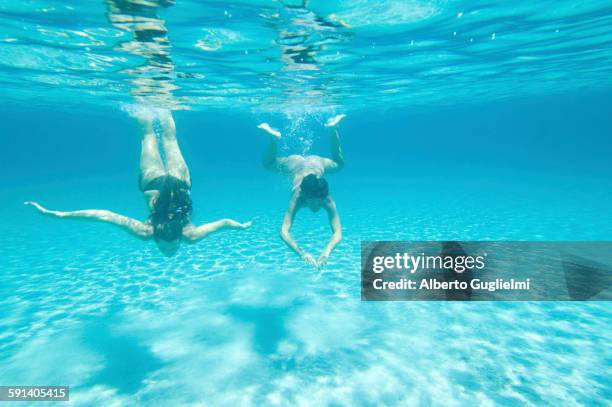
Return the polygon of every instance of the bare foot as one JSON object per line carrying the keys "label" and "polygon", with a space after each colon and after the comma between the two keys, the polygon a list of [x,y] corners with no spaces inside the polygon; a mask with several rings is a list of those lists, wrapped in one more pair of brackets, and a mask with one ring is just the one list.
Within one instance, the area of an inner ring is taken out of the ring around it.
{"label": "bare foot", "polygon": [[257,126],[257,127],[262,130],[279,139],[281,138],[281,134],[280,131],[277,130],[270,127],[268,123],[262,123]]}
{"label": "bare foot", "polygon": [[346,117],[346,114],[339,114],[327,120],[326,124],[325,122],[325,127],[337,127],[340,122],[340,121]]}

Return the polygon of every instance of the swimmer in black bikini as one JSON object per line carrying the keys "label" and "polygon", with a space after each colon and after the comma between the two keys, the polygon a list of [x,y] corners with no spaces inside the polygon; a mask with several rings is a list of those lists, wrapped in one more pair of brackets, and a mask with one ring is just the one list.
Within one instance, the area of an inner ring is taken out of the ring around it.
{"label": "swimmer in black bikini", "polygon": [[230,228],[245,229],[251,226],[251,222],[241,223],[231,219],[224,219],[198,226],[191,224],[192,203],[190,197],[191,181],[189,171],[177,143],[175,124],[170,111],[156,111],[163,133],[161,139],[165,157],[165,164],[161,157],[154,129],[154,118],[151,111],[135,115],[142,130],[142,146],[140,162],[140,188],[146,198],[150,212],[149,218],[143,222],[106,210],[91,209],[65,212],[49,210],[35,202],[25,202],[26,205],[32,205],[44,214],[62,218],[80,218],[108,222],[119,226],[144,239],[154,239],[163,254],[170,256],[176,253],[181,240],[193,242],[221,229]]}
{"label": "swimmer in black bikini", "polygon": [[[150,212],[149,218],[143,222],[105,210],[84,210],[65,212],[48,210],[35,202],[25,202],[36,207],[41,213],[62,218],[82,218],[113,223],[144,239],[153,238],[162,252],[169,256],[176,252],[181,240],[195,241],[223,228],[235,228],[244,229],[251,226],[251,222],[240,223],[230,219],[224,219],[196,227],[191,222],[192,205],[189,193],[191,185],[190,174],[177,143],[175,123],[169,110],[136,108],[130,112],[139,122],[142,134],[142,146],[140,162],[140,188],[146,198]],[[174,5],[174,0],[106,0],[108,21],[115,27],[125,34],[116,46],[116,50],[136,56],[142,63],[124,72],[131,76],[131,92],[138,105],[154,106],[181,107],[171,92],[177,88],[172,79],[178,75],[170,53],[171,49],[165,22],[159,15],[159,9]],[[163,132],[161,139],[165,162],[161,157],[154,129],[154,120],[158,120]]]}

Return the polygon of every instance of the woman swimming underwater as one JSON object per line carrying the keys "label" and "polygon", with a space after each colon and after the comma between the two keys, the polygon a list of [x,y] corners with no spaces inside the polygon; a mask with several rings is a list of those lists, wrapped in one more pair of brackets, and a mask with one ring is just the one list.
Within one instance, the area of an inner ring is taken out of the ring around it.
{"label": "woman swimming underwater", "polygon": [[140,221],[106,210],[95,209],[71,211],[56,211],[47,209],[35,202],[25,202],[25,204],[34,206],[43,214],[61,218],[75,218],[95,220],[115,224],[144,239],[154,239],[161,252],[167,256],[175,254],[182,240],[194,242],[214,232],[227,228],[245,229],[251,226],[251,222],[241,223],[231,219],[223,219],[198,226],[191,224],[192,204],[190,196],[191,183],[190,174],[177,143],[175,123],[169,110],[156,110],[157,118],[163,131],[161,139],[166,163],[162,160],[154,128],[154,118],[152,114],[136,114],[142,132],[140,166],[140,188],[147,201],[150,214],[147,220]]}
{"label": "woman swimming underwater", "polygon": [[[330,128],[331,154],[331,159],[314,155],[305,156],[299,155],[293,155],[282,157],[277,157],[278,143],[282,135],[279,131],[272,128],[266,123],[262,123],[257,127],[271,135],[269,147],[263,161],[265,167],[269,170],[286,174],[292,178],[293,192],[287,209],[284,216],[280,235],[285,244],[310,265],[320,268],[326,264],[331,253],[342,238],[342,230],[339,216],[335,201],[329,193],[328,184],[324,177],[325,174],[339,171],[343,168],[344,162],[338,130],[339,123],[346,116],[342,114],[331,118],[326,122],[325,127]],[[323,207],[327,213],[332,233],[327,244],[318,258],[303,250],[292,237],[291,230],[297,212],[306,207],[316,213]]]}

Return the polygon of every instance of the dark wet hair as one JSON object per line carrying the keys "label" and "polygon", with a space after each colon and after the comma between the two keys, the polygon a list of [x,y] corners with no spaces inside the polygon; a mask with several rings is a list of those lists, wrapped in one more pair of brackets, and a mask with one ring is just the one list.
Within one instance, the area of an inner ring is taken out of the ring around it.
{"label": "dark wet hair", "polygon": [[155,202],[153,210],[150,217],[151,223],[154,229],[154,236],[156,240],[174,241],[181,238],[183,227],[189,223],[192,209],[192,203],[189,195],[189,191],[183,183],[173,177],[166,177],[160,190],[159,195]]}
{"label": "dark wet hair", "polygon": [[300,185],[301,192],[305,198],[326,198],[329,194],[329,190],[327,181],[323,177],[318,177],[313,174],[311,174],[304,177]]}

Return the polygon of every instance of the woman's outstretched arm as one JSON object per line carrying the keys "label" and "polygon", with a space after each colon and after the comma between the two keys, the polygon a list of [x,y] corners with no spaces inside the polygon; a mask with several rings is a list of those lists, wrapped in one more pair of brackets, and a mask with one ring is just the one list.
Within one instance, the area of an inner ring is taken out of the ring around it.
{"label": "woman's outstretched arm", "polygon": [[319,268],[326,264],[331,253],[337,245],[342,239],[342,232],[340,218],[336,206],[335,201],[329,196],[329,200],[325,207],[328,214],[329,223],[332,231],[332,235],[328,243],[321,254],[317,262]]}
{"label": "woman's outstretched arm", "polygon": [[307,263],[313,266],[317,266],[316,259],[309,253],[304,251],[297,243],[291,235],[291,230],[295,216],[300,207],[298,203],[300,192],[296,189],[291,199],[287,210],[285,213],[281,227],[280,236],[287,246],[302,258]]}
{"label": "woman's outstretched arm", "polygon": [[241,223],[231,219],[222,219],[217,221],[212,222],[198,226],[191,225],[187,226],[183,229],[183,236],[190,241],[197,241],[212,233],[225,229],[247,229],[252,225],[252,221]]}
{"label": "woman's outstretched arm", "polygon": [[127,230],[137,236],[143,238],[150,238],[153,234],[153,230],[152,226],[134,219],[105,210],[99,210],[95,209],[89,210],[65,211],[58,211],[50,210],[35,202],[28,201],[24,204],[33,206],[41,213],[47,215],[60,218],[70,218],[83,219],[106,222],[116,225]]}

